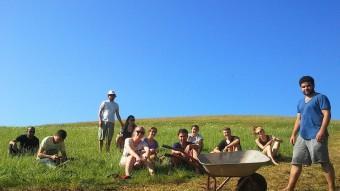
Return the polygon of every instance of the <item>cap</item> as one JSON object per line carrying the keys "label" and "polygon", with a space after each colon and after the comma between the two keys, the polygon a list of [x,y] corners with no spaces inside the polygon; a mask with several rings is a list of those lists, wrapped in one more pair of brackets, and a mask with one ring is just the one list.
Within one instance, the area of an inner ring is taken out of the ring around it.
{"label": "cap", "polygon": [[107,94],[108,95],[115,95],[116,94],[113,90],[109,90]]}

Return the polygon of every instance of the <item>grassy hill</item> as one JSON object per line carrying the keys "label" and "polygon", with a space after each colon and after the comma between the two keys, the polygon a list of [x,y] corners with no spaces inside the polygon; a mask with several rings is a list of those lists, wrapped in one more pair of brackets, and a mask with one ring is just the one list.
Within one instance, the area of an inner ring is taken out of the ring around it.
{"label": "grassy hill", "polygon": [[[154,177],[150,177],[145,169],[134,171],[132,180],[124,181],[105,177],[111,173],[123,174],[123,169],[118,166],[121,154],[113,145],[110,153],[98,153],[97,128],[97,121],[87,123],[60,124],[39,126],[36,130],[36,136],[41,140],[46,136],[54,134],[59,129],[64,129],[69,133],[65,142],[68,156],[77,158],[64,168],[50,169],[36,163],[34,156],[16,157],[9,157],[7,153],[7,145],[10,140],[26,131],[22,128],[0,127],[1,138],[0,143],[0,176],[0,190],[20,190],[24,189],[35,190],[66,190],[151,190],[203,190],[206,182],[206,175],[197,175],[185,169],[175,170],[172,175],[167,174],[167,161],[158,166],[158,174]],[[268,166],[261,168],[258,172],[266,178],[270,190],[277,190],[284,187],[288,180],[290,165],[290,158],[292,154],[292,147],[289,143],[289,139],[295,118],[254,116],[201,116],[197,117],[163,118],[136,120],[137,124],[147,129],[153,126],[158,127],[158,133],[156,138],[160,144],[166,144],[171,145],[177,141],[177,129],[182,128],[190,129],[192,124],[200,125],[200,132],[204,138],[204,152],[210,152],[222,138],[221,129],[226,126],[231,127],[233,134],[240,136],[243,150],[256,149],[254,138],[251,130],[254,125],[262,125],[268,134],[272,134],[284,140],[280,150],[284,157],[279,166]],[[318,164],[304,169],[303,173],[298,182],[297,190],[326,190],[326,183]],[[340,155],[338,151],[340,147],[340,121],[332,121],[329,128],[330,136],[329,144],[331,159],[336,169],[337,185],[340,185],[340,171]],[[228,190],[235,189],[236,179],[224,187]],[[120,130],[117,123],[115,134]],[[161,149],[162,154],[170,151]]]}

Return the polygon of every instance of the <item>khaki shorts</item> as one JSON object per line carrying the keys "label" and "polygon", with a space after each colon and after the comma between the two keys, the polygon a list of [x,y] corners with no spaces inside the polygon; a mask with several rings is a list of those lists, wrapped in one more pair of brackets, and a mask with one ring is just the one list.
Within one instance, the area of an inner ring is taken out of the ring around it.
{"label": "khaki shorts", "polygon": [[102,122],[102,124],[100,128],[98,128],[98,139],[102,141],[102,140],[106,139],[105,140],[111,141],[113,137],[114,131],[114,123],[110,122]]}
{"label": "khaki shorts", "polygon": [[328,137],[327,137],[321,142],[317,142],[317,140],[316,139],[306,140],[298,136],[293,149],[293,155],[291,164],[296,164],[310,165],[313,163],[327,163],[329,162],[328,143]]}

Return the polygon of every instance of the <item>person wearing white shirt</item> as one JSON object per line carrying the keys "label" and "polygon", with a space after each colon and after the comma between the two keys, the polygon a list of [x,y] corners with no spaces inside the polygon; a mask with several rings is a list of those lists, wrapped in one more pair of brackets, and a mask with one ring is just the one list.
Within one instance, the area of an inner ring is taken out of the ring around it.
{"label": "person wearing white shirt", "polygon": [[99,151],[101,152],[103,147],[104,139],[105,141],[106,151],[109,152],[112,139],[114,131],[115,117],[116,116],[122,127],[124,126],[119,113],[119,105],[113,100],[116,98],[116,94],[113,90],[109,90],[107,94],[108,96],[108,100],[103,101],[100,106],[99,109],[99,122],[98,126],[99,126],[98,132],[99,146]]}

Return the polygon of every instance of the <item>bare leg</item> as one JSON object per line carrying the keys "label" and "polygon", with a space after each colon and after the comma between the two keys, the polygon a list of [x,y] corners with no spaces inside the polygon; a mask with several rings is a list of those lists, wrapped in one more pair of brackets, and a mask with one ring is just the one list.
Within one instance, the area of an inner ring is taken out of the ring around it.
{"label": "bare leg", "polygon": [[273,145],[271,151],[272,149],[272,156],[275,157],[277,156],[280,146],[280,142],[278,141],[274,141]]}
{"label": "bare leg", "polygon": [[131,156],[128,156],[125,166],[125,174],[126,176],[130,176],[131,173],[133,168],[134,164],[136,161],[135,157],[134,157],[130,155]]}
{"label": "bare leg", "polygon": [[110,151],[110,147],[111,143],[112,140],[107,140],[106,143],[106,152],[109,152]]}
{"label": "bare leg", "polygon": [[103,140],[99,140],[99,151],[102,152],[103,144]]}
{"label": "bare leg", "polygon": [[328,163],[321,163],[321,166],[328,184],[328,190],[330,191],[334,191],[335,189],[335,171],[333,166],[330,162]]}
{"label": "bare leg", "polygon": [[265,151],[267,155],[271,160],[274,165],[278,165],[278,163],[274,160],[271,147],[270,145],[266,147],[264,151]]}
{"label": "bare leg", "polygon": [[302,165],[292,165],[290,173],[289,181],[287,187],[282,191],[293,191],[295,187],[299,177],[302,171]]}

